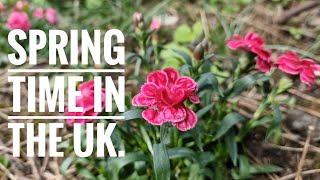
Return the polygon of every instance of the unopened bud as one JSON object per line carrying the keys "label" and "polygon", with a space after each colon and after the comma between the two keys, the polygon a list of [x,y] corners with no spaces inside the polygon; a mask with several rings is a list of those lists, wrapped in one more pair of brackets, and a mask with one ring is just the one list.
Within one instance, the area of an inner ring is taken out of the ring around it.
{"label": "unopened bud", "polygon": [[133,24],[135,28],[139,28],[140,26],[140,24],[143,20],[143,14],[139,12],[135,12],[133,15]]}
{"label": "unopened bud", "polygon": [[15,11],[20,11],[24,9],[22,8],[28,7],[29,3],[28,5],[28,1],[24,0],[20,1],[17,1],[14,8]]}
{"label": "unopened bud", "polygon": [[201,43],[200,43],[194,48],[193,53],[193,55],[194,59],[198,60],[202,60],[204,56],[204,49]]}
{"label": "unopened bud", "polygon": [[205,51],[208,51],[208,39],[206,38],[202,40],[201,44]]}
{"label": "unopened bud", "polygon": [[4,7],[2,2],[0,2],[0,13],[3,11]]}
{"label": "unopened bud", "polygon": [[151,36],[152,40],[152,44],[158,44],[159,40],[159,35],[157,33],[153,33]]}

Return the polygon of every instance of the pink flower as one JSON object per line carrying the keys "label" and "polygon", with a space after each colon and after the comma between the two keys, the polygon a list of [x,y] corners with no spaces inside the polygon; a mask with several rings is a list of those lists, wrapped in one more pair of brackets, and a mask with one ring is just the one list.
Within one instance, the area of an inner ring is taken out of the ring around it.
{"label": "pink flower", "polygon": [[58,22],[58,17],[56,12],[53,8],[49,7],[51,8],[46,9],[46,13],[45,16],[47,21],[52,25],[56,25]]}
{"label": "pink flower", "polygon": [[317,78],[315,74],[316,71],[320,71],[320,65],[317,65],[313,60],[309,59],[300,59],[298,55],[294,52],[290,51],[284,54],[278,58],[277,62],[274,64],[278,65],[278,68],[284,72],[285,72],[289,74],[298,75],[300,76],[300,80],[308,86],[312,86],[315,82],[316,78]]}
{"label": "pink flower", "polygon": [[4,7],[2,2],[0,2],[0,14],[2,12]]}
{"label": "pink flower", "polygon": [[26,6],[28,6],[28,1],[22,0],[24,1],[20,1],[16,2],[14,9],[16,11],[20,11]]}
{"label": "pink flower", "polygon": [[39,19],[43,18],[44,14],[44,10],[42,8],[38,8],[34,10],[33,15],[34,18]]}
{"label": "pink flower", "polygon": [[31,23],[29,22],[28,15],[25,13],[24,12],[14,11],[10,16],[7,23],[10,29],[20,29],[26,31],[30,29],[31,27]]}
{"label": "pink flower", "polygon": [[143,18],[143,14],[140,12],[135,12],[133,15],[133,19],[139,22],[141,22]]}
{"label": "pink flower", "polygon": [[150,30],[152,31],[157,30],[159,30],[161,25],[160,21],[157,19],[152,19],[150,26]]}
{"label": "pink flower", "polygon": [[233,39],[227,41],[227,45],[230,49],[235,50],[236,50],[240,48],[244,49],[257,55],[256,62],[257,60],[256,65],[258,69],[262,72],[266,72],[270,71],[270,70],[273,65],[273,63],[270,58],[271,56],[271,51],[264,48],[265,44],[264,40],[259,36],[254,33],[250,32],[244,37],[246,38],[243,38],[237,34],[233,36]]}
{"label": "pink flower", "polygon": [[139,12],[135,12],[133,15],[133,24],[135,28],[139,28],[140,24],[143,20],[143,14]]}
{"label": "pink flower", "polygon": [[[83,107],[83,112],[70,112],[68,111],[68,107],[65,108],[65,113],[66,111],[67,116],[99,116],[97,115],[101,112],[94,112],[94,81],[92,80],[80,84],[78,89],[80,90],[81,94],[81,96],[77,97],[76,100],[76,106],[79,107]],[[73,126],[74,123],[79,123],[83,124],[89,122],[93,121],[92,120],[86,119],[67,119],[67,121],[66,121],[69,126]],[[106,108],[105,107],[105,91],[106,90],[102,89],[102,98],[101,96],[102,104],[102,109]]]}
{"label": "pink flower", "polygon": [[197,122],[197,117],[195,113],[189,108],[184,105],[184,101],[187,99],[194,103],[200,103],[200,101],[196,94],[198,87],[196,83],[193,79],[184,76],[180,77],[178,73],[175,69],[171,68],[166,68],[166,69],[153,72],[149,74],[147,78],[147,82],[141,87],[141,92],[134,97],[132,101],[133,106],[137,106],[148,107],[148,109],[143,111],[142,116],[145,119],[150,123],[154,125],[161,125],[166,122],[170,122],[180,130],[185,131],[194,128]]}

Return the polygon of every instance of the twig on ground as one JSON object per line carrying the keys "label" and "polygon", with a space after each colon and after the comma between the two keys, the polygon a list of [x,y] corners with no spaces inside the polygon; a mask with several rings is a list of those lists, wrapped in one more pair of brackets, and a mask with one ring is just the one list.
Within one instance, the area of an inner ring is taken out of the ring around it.
{"label": "twig on ground", "polygon": [[[268,143],[264,146],[272,148],[276,148],[280,150],[286,151],[299,152],[303,152],[304,148],[300,148],[285,146],[278,145],[276,144]],[[320,150],[311,148],[309,146],[308,150],[309,152],[320,153]]]}
{"label": "twig on ground", "polygon": [[39,180],[41,180],[41,176],[39,172],[39,168],[38,168],[36,163],[35,158],[29,158],[29,164],[31,165],[33,174],[34,175],[34,179]]}
{"label": "twig on ground", "polygon": [[[256,158],[254,154],[253,154],[248,150],[246,151],[247,153],[250,157],[251,158],[255,161],[255,163],[259,164],[259,165],[263,164],[260,160]],[[267,173],[267,175],[271,180],[275,180],[275,179],[279,178],[276,174],[272,173]]]}
{"label": "twig on ground", "polygon": [[310,1],[310,2],[303,4],[300,5],[292,8],[287,11],[277,18],[275,22],[279,24],[283,24],[285,23],[293,17],[300,14],[301,13],[308,10],[315,8],[320,5],[320,1]]}
{"label": "twig on ground", "polygon": [[312,109],[307,108],[297,105],[296,104],[295,108],[302,111],[317,117],[320,118],[320,112],[317,111]]}
{"label": "twig on ground", "polygon": [[312,132],[313,132],[315,128],[312,124],[308,129],[308,133],[305,143],[303,150],[303,152],[299,162],[296,175],[295,180],[302,180],[302,178],[301,174],[304,163],[308,150],[310,143]]}
{"label": "twig on ground", "polygon": [[[312,169],[314,170],[309,170],[301,172],[301,174],[302,176],[307,175],[318,173],[320,174],[320,169]],[[288,180],[293,179],[296,175],[298,173],[292,173],[294,174],[287,175],[282,177],[276,180]]]}
{"label": "twig on ground", "polygon": [[0,163],[0,169],[12,180],[17,180],[13,174],[5,167]]}
{"label": "twig on ground", "polygon": [[[299,140],[296,136],[292,136],[292,135],[286,133],[282,133],[281,136],[282,137],[286,139],[290,140],[304,146],[305,142]],[[309,148],[314,150],[315,151],[320,151],[320,148],[312,145],[310,144],[309,143]]]}
{"label": "twig on ground", "polygon": [[320,104],[320,99],[314,97],[303,93],[299,91],[294,89],[291,89],[287,91],[289,92],[289,93],[299,97],[308,101],[311,101],[315,103]]}

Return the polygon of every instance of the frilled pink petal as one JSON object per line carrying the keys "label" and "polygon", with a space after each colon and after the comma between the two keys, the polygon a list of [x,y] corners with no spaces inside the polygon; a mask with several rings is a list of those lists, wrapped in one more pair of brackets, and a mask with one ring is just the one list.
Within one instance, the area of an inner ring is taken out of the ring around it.
{"label": "frilled pink petal", "polygon": [[150,24],[150,29],[151,31],[155,30],[159,30],[161,25],[160,21],[157,19],[152,19],[151,23]]}
{"label": "frilled pink petal", "polygon": [[277,66],[279,67],[278,68],[284,72],[295,75],[299,74],[301,70],[299,69],[293,69],[288,66],[285,64],[281,64]]}
{"label": "frilled pink petal", "polygon": [[[79,123],[83,124],[86,123],[86,120],[82,119],[75,119],[69,118],[71,119],[67,119],[66,121],[68,125],[69,126],[73,126],[74,123]],[[69,112],[68,107],[66,107],[65,110],[66,115],[69,116],[84,116],[84,113],[82,112]]]}
{"label": "frilled pink petal", "polygon": [[262,72],[269,72],[272,66],[272,62],[270,61],[268,61],[262,60],[259,56],[256,61],[256,65],[258,69]]}
{"label": "frilled pink petal", "polygon": [[260,58],[263,60],[267,60],[266,61],[270,59],[271,55],[271,51],[269,50],[264,49],[261,47],[259,47],[255,46],[251,48],[250,51],[254,53]]}
{"label": "frilled pink petal", "polygon": [[289,51],[289,52],[286,53],[279,57],[276,63],[274,64],[282,64],[288,66],[292,69],[300,69],[301,67],[301,65],[302,61],[300,61],[299,56],[294,52]]}
{"label": "frilled pink petal", "polygon": [[43,18],[44,12],[45,11],[41,8],[38,8],[34,10],[33,15],[34,18],[39,19]]}
{"label": "frilled pink petal", "polygon": [[315,83],[316,77],[314,73],[311,69],[307,69],[303,70],[300,74],[300,77],[301,81],[305,83],[309,86]]}
{"label": "frilled pink petal", "polygon": [[150,97],[155,98],[157,95],[158,93],[159,95],[157,86],[153,83],[145,83],[141,88],[141,93],[148,97]]}
{"label": "frilled pink petal", "polygon": [[153,98],[151,98],[141,93],[140,93],[135,96],[134,97],[132,100],[132,104],[135,106],[150,106],[154,104],[155,103],[155,99]]}
{"label": "frilled pink petal", "polygon": [[16,29],[20,29],[24,31],[26,31],[30,29],[31,28],[31,24],[26,13],[18,11],[14,11],[10,16],[8,20],[7,24],[11,30]]}
{"label": "frilled pink petal", "polygon": [[163,71],[158,70],[158,71],[153,72],[149,74],[147,78],[147,82],[151,82],[158,86],[162,87],[166,87],[168,82],[168,78],[166,73]]}
{"label": "frilled pink petal", "polygon": [[82,125],[86,123],[92,122],[92,120],[80,119],[67,119],[66,121],[68,125],[69,126],[73,126],[75,122],[76,123],[80,123]]}
{"label": "frilled pink petal", "polygon": [[256,47],[258,46],[261,47],[265,45],[265,43],[263,39],[259,36],[256,34],[252,32],[250,32],[244,37],[246,38],[244,38],[247,43],[247,44],[249,47],[253,46],[257,46]]}
{"label": "frilled pink petal", "polygon": [[190,77],[182,76],[184,77],[180,77],[176,82],[176,84],[172,87],[172,91],[174,91],[180,89],[184,90],[186,92],[191,92],[196,90],[197,86],[196,82],[191,78]]}
{"label": "frilled pink petal", "polygon": [[246,44],[242,37],[236,34],[236,35],[233,36],[233,39],[229,40],[227,40],[227,45],[230,49],[235,50],[241,47],[245,47],[246,45]]}
{"label": "frilled pink petal", "polygon": [[89,80],[91,81],[87,81],[80,84],[79,85],[78,89],[81,91],[88,90],[94,90],[94,80]]}
{"label": "frilled pink petal", "polygon": [[[80,96],[82,103],[81,103],[84,110],[85,111],[87,111],[94,108],[94,91],[87,91],[89,92],[83,91],[81,96]],[[87,93],[84,93],[85,92]]]}
{"label": "frilled pink petal", "polygon": [[193,95],[189,96],[190,101],[195,104],[199,104],[200,103],[200,99],[199,98],[196,94],[191,94]]}
{"label": "frilled pink petal", "polygon": [[310,65],[308,66],[312,65],[310,66],[317,64],[313,61],[315,60],[304,58],[306,59],[302,59],[301,61],[302,65]]}
{"label": "frilled pink petal", "polygon": [[301,68],[301,61],[299,59],[298,55],[295,53],[290,51],[280,56],[275,64],[277,64],[280,70],[281,70],[287,73],[296,75],[300,73],[302,69]]}
{"label": "frilled pink petal", "polygon": [[165,122],[160,111],[156,110],[152,108],[145,110],[142,112],[142,117],[146,120],[151,124],[156,125],[161,125]]}
{"label": "frilled pink petal", "polygon": [[182,106],[174,107],[168,106],[163,109],[162,113],[164,120],[169,121],[171,121],[173,123],[177,123],[182,121],[186,119],[186,111],[184,107]]}
{"label": "frilled pink petal", "polygon": [[318,67],[316,67],[320,65],[318,65],[311,59],[302,59],[301,62],[302,69],[307,69],[312,70],[312,72],[318,71]]}
{"label": "frilled pink petal", "polygon": [[183,121],[177,123],[173,123],[173,125],[177,127],[178,129],[182,131],[186,131],[191,129],[195,127],[196,124],[198,119],[196,115],[192,110],[187,107],[184,107],[186,111],[186,119]]}
{"label": "frilled pink petal", "polygon": [[58,23],[58,17],[56,12],[55,9],[54,9],[50,7],[46,10],[45,15],[46,19],[50,24],[55,25]]}
{"label": "frilled pink petal", "polygon": [[94,112],[94,109],[90,109],[90,110],[84,112],[84,116],[98,116],[100,112]]}
{"label": "frilled pink petal", "polygon": [[177,104],[179,104],[185,100],[185,95],[186,97],[185,91],[183,89],[179,89],[171,90],[168,88],[167,88],[163,90],[161,96],[161,100],[166,104],[169,106],[173,106]]}
{"label": "frilled pink petal", "polygon": [[165,68],[163,71],[167,74],[168,80],[168,86],[169,88],[173,86],[176,82],[179,77],[179,75],[178,71],[177,71],[173,68]]}

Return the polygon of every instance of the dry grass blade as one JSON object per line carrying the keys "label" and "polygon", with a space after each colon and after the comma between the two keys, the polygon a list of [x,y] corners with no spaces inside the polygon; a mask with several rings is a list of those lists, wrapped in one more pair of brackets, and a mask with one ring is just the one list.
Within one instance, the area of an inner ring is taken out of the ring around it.
{"label": "dry grass blade", "polygon": [[299,162],[298,169],[296,175],[295,180],[302,180],[302,178],[301,174],[304,163],[308,150],[310,143],[312,132],[314,131],[315,127],[313,126],[309,126],[307,139],[306,139],[301,158]]}
{"label": "dry grass blade", "polygon": [[17,180],[13,174],[0,163],[0,169],[12,180]]}
{"label": "dry grass blade", "polygon": [[[303,176],[305,175],[316,174],[316,173],[320,175],[320,169],[312,169],[314,170],[309,170],[301,172],[302,177]],[[297,174],[295,173],[288,175],[282,177],[276,180],[289,180],[294,178]]]}

